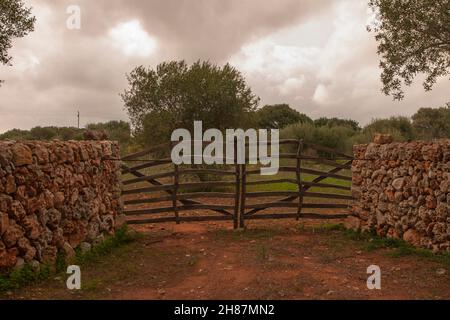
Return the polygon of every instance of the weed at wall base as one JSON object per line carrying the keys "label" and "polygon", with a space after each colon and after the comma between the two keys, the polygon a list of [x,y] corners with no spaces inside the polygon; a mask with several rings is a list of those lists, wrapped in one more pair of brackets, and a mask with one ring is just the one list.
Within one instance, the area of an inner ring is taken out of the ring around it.
{"label": "weed at wall base", "polygon": [[[68,265],[64,256],[61,252],[58,252],[55,265],[41,265],[38,271],[34,269],[29,265],[26,265],[19,269],[15,269],[8,275],[0,275],[0,293],[18,289],[27,285],[33,284],[44,280],[48,280],[50,276],[65,272]],[[107,238],[102,242],[92,248],[90,252],[82,253],[78,248],[76,251],[76,257],[73,264],[78,265],[82,265],[86,263],[93,262],[100,257],[111,253],[117,248],[135,241],[140,235],[134,231],[131,231],[125,224],[125,226],[117,230],[115,234]]]}

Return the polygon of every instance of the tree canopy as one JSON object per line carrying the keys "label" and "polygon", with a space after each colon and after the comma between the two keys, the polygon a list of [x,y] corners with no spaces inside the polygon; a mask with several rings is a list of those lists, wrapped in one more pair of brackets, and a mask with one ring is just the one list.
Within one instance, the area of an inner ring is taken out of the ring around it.
{"label": "tree canopy", "polygon": [[22,37],[34,30],[35,17],[31,15],[31,8],[27,8],[21,0],[0,0],[0,63],[4,65],[10,65],[12,57],[7,53],[12,47],[12,39]]}
{"label": "tree canopy", "polygon": [[312,119],[305,115],[293,109],[287,104],[278,104],[274,105],[267,105],[260,109],[256,113],[256,126],[260,128],[271,129],[281,129],[291,124],[298,123],[298,122],[305,123],[307,122],[312,123]]}
{"label": "tree canopy", "polygon": [[159,125],[163,124],[167,132],[177,128],[183,128],[191,130],[195,120],[203,121],[204,128],[215,128],[222,130],[228,128],[245,127],[250,115],[257,107],[259,100],[251,91],[240,72],[228,64],[221,67],[208,62],[197,62],[189,66],[183,61],[172,61],[159,64],[155,69],[140,66],[136,68],[127,76],[129,87],[121,96],[124,102],[126,110],[136,133],[141,133],[145,127],[152,123]]}
{"label": "tree canopy", "polygon": [[383,92],[387,95],[393,95],[394,99],[400,100],[404,98],[403,85],[409,86],[418,74],[426,74],[423,84],[425,90],[431,90],[437,79],[450,74],[450,0],[369,0],[369,4],[376,16],[375,21],[367,28],[376,33],[375,37],[378,43],[378,53],[381,58],[380,66],[382,70],[381,78],[383,85]]}
{"label": "tree canopy", "polygon": [[417,111],[412,117],[413,123],[412,123],[418,137],[422,139],[445,138],[450,138],[450,102],[446,106],[438,108],[422,108]]}
{"label": "tree canopy", "polygon": [[319,127],[322,126],[334,127],[338,126],[347,127],[351,129],[356,131],[361,129],[358,122],[354,120],[348,119],[343,119],[334,117],[334,118],[321,117],[321,118],[314,120],[314,124]]}

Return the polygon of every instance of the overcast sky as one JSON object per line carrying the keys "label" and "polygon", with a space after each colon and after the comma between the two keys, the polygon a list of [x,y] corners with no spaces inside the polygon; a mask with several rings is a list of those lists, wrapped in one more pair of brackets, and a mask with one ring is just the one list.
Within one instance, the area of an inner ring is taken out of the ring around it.
{"label": "overcast sky", "polygon": [[[138,65],[154,66],[165,60],[182,59],[192,62],[198,59],[206,59],[221,64],[229,62],[243,72],[254,93],[261,97],[261,104],[288,103],[297,110],[315,118],[322,116],[335,116],[355,119],[364,125],[374,118],[395,115],[412,115],[419,107],[436,107],[450,101],[449,80],[440,79],[432,92],[425,93],[419,80],[408,90],[406,100],[396,103],[381,93],[376,45],[372,35],[365,30],[370,17],[366,0],[137,0],[26,0],[37,19],[35,32],[14,42],[12,67],[0,66],[0,79],[7,80],[0,89],[0,132],[15,128],[27,129],[39,125],[76,126],[76,111],[81,111],[81,124],[112,120],[128,120],[119,95],[127,86],[125,75]],[[81,30],[70,30],[66,27],[67,7],[74,4],[81,8]]]}

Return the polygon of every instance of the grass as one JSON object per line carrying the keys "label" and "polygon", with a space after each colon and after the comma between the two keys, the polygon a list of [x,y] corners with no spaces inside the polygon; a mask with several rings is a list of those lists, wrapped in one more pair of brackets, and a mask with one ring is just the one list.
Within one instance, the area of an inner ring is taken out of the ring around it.
{"label": "grass", "polygon": [[381,249],[389,249],[388,255],[392,257],[414,256],[428,259],[444,265],[450,271],[450,253],[446,252],[439,253],[435,253],[427,249],[415,247],[408,243],[400,239],[389,238],[385,238],[369,232],[361,232],[346,228],[343,224],[324,224],[319,227],[313,229],[313,232],[317,232],[330,233],[337,232],[346,238],[359,243],[361,247],[361,249],[369,252]]}
{"label": "grass", "polygon": [[[68,265],[64,256],[58,253],[55,266],[45,265],[41,265],[39,271],[33,269],[30,265],[26,265],[22,268],[13,270],[9,275],[0,275],[0,293],[21,288],[25,286],[49,279],[53,275],[65,272]],[[139,237],[139,234],[130,231],[126,226],[117,230],[114,235],[106,238],[103,242],[98,245],[93,247],[89,252],[82,254],[78,249],[76,252],[76,257],[73,264],[78,265],[82,265],[98,261],[102,257],[113,252],[114,250],[135,240]]]}
{"label": "grass", "polygon": [[266,245],[262,244],[258,244],[256,248],[257,255],[258,259],[263,260],[267,260],[269,257],[269,250]]}
{"label": "grass", "polygon": [[[247,186],[247,192],[274,191],[298,191],[298,186],[294,183],[284,182],[282,183],[276,183],[261,185],[251,185]],[[194,175],[185,175],[180,178],[184,182],[215,181],[219,180],[224,181],[233,181],[233,178],[229,176],[205,175],[202,179]],[[190,188],[186,190],[180,189],[179,192],[210,192],[214,191],[219,192],[233,192],[234,188],[230,186],[210,186],[208,187]],[[281,179],[286,178],[295,179],[295,173],[283,172],[277,174],[268,176],[259,175],[252,175],[248,176],[248,181]],[[142,172],[149,175],[173,170],[172,165],[160,165],[160,166],[144,169]],[[333,168],[329,166],[308,161],[303,161],[302,167],[308,168],[325,172]],[[313,187],[308,190],[312,192],[321,192],[339,194],[349,194],[349,191],[343,190],[318,187]],[[323,183],[332,184],[349,187],[352,182],[334,178],[326,178],[320,182]],[[280,166],[295,166],[295,160],[289,159],[280,159]],[[127,189],[133,189],[148,186],[147,182],[141,182],[129,185],[128,184]],[[303,181],[309,182],[318,177],[317,175],[305,174],[300,174]],[[171,178],[159,179],[160,181],[169,184],[173,182]],[[350,176],[349,170],[341,170],[338,174]],[[130,174],[125,174],[123,177],[124,180],[135,177]],[[249,165],[247,169],[258,169],[257,165]],[[227,170],[234,170],[234,166],[228,166]]]}

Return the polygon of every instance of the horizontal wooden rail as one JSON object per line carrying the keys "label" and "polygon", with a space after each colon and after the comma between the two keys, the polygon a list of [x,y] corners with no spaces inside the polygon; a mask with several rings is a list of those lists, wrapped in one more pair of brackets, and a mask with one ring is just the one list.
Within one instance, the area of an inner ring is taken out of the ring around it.
{"label": "horizontal wooden rail", "polygon": [[210,187],[229,186],[234,186],[236,182],[232,181],[206,181],[204,182],[199,182],[185,183],[179,184],[179,188],[182,189],[201,188],[206,187]]}
{"label": "horizontal wooden rail", "polygon": [[[177,193],[177,200],[184,200],[200,198],[234,198],[236,194],[232,193],[210,192],[205,193],[203,192],[199,192],[195,193]],[[166,196],[159,197],[153,198],[147,198],[139,199],[125,200],[123,205],[146,204],[155,203],[173,200],[171,195]]]}
{"label": "horizontal wooden rail", "polygon": [[[275,214],[256,214],[246,217],[246,219],[256,220],[259,219],[272,219],[293,218],[297,218],[298,214],[299,213],[277,213]],[[300,216],[301,218],[312,219],[343,219],[347,218],[350,214],[328,214],[308,213],[301,213]]]}
{"label": "horizontal wooden rail", "polygon": [[327,178],[329,177],[343,180],[350,181],[353,179],[349,176],[346,176],[328,172],[324,172],[316,170],[311,169],[301,168],[301,172],[304,173],[315,175],[317,175],[321,177]]}
{"label": "horizontal wooden rail", "polygon": [[[219,205],[199,204],[192,205],[185,205],[176,207],[178,211],[201,210],[209,210],[230,209],[234,209],[234,206],[230,205]],[[175,209],[174,205],[169,207],[152,208],[146,209],[132,210],[128,210],[124,211],[124,215],[137,215],[156,214],[168,212],[173,212]],[[223,214],[228,215],[229,214]]]}
{"label": "horizontal wooden rail", "polygon": [[126,190],[122,190],[122,195],[126,195],[144,193],[148,193],[158,191],[162,191],[173,190],[175,186],[173,185],[157,185],[159,186],[155,186],[140,188]]}
{"label": "horizontal wooden rail", "polygon": [[264,197],[268,197],[287,196],[298,195],[298,191],[269,191],[265,192],[248,192],[246,193],[246,197],[253,198]]}
{"label": "horizontal wooden rail", "polygon": [[[230,215],[228,216],[224,215],[222,216],[181,216],[177,219],[181,222],[191,222],[212,221],[224,221],[231,220],[234,218]],[[175,222],[178,220],[174,217],[159,217],[161,218],[138,219],[133,219],[127,220],[127,223],[131,225],[147,224],[158,223],[171,222]]]}
{"label": "horizontal wooden rail", "polygon": [[[263,203],[253,204],[248,204],[244,207],[247,209],[259,209],[283,207],[292,208],[297,208],[298,204],[293,202],[288,202],[280,201],[278,202]],[[349,208],[348,204],[344,204],[324,203],[303,203],[302,207],[305,208]]]}
{"label": "horizontal wooden rail", "polygon": [[[233,220],[235,227],[243,226],[246,219],[310,218],[321,219],[335,219],[344,218],[352,213],[336,214],[312,213],[303,213],[302,209],[342,209],[346,211],[350,209],[349,201],[353,199],[350,194],[333,192],[332,189],[350,191],[350,185],[351,177],[346,174],[351,167],[352,157],[327,147],[306,143],[301,140],[291,139],[282,139],[279,144],[290,144],[297,145],[297,153],[281,152],[278,156],[283,159],[297,159],[296,166],[281,166],[278,171],[282,172],[295,173],[295,178],[275,178],[264,180],[248,181],[248,175],[254,175],[262,173],[260,168],[248,170],[245,164],[238,164],[236,160],[238,144],[234,143],[235,158],[221,158],[226,165],[227,159],[230,164],[235,166],[232,171],[227,167],[212,167],[198,166],[194,164],[190,166],[175,166],[173,170],[169,169],[164,172],[156,172],[150,175],[141,170],[165,164],[172,164],[172,160],[168,158],[162,159],[137,159],[161,148],[170,147],[177,143],[159,145],[131,155],[123,157],[123,161],[138,162],[132,167],[121,164],[123,174],[131,174],[136,177],[124,180],[122,185],[127,186],[146,181],[150,186],[143,188],[123,189],[123,195],[129,195],[147,193],[154,193],[153,196],[144,196],[137,198],[128,197],[123,201],[126,206],[125,213],[130,224],[168,222],[226,220]],[[296,185],[295,191],[275,191],[247,192],[247,186],[256,185],[267,185],[277,183],[290,183]],[[200,174],[235,177],[230,179],[222,178],[218,181],[179,182],[180,176],[190,174]],[[221,214],[183,217],[179,212],[192,210],[211,210]],[[228,199],[234,199],[233,204],[209,204],[193,200],[203,198]],[[255,213],[269,208],[297,208],[297,213],[274,213],[280,210],[262,214]],[[333,167],[327,171],[320,169],[305,167],[305,163],[313,162]],[[233,187],[234,192],[200,192],[200,190],[207,190],[217,187]],[[307,149],[314,149],[318,151],[330,153],[330,157],[319,157],[309,153]],[[328,199],[333,201],[320,201],[324,203],[305,203],[304,200],[309,198]],[[324,183],[328,177],[341,180],[346,183]],[[261,199],[262,203],[248,204],[246,198]],[[331,190],[323,192],[315,192],[313,188],[317,187]],[[245,140],[246,152],[254,143]],[[246,153],[245,160],[261,160],[261,158],[250,158]],[[204,155],[192,155],[190,160],[197,159]],[[163,178],[173,177],[172,181],[167,184]],[[155,204],[154,206],[134,206],[132,205]],[[303,174],[307,176],[311,181],[305,181]],[[169,202],[166,207],[160,205],[165,202]],[[202,141],[202,145],[207,145],[211,143]],[[272,159],[269,154],[265,159]],[[141,216],[139,219],[131,216]],[[272,144],[271,140],[265,143]],[[146,215],[155,215],[147,218]],[[173,216],[168,215],[172,212]]]}
{"label": "horizontal wooden rail", "polygon": [[246,185],[256,185],[267,184],[284,183],[288,183],[297,184],[296,180],[294,179],[290,179],[287,178],[283,179],[279,179],[261,180],[251,181],[247,181]]}
{"label": "horizontal wooden rail", "polygon": [[305,186],[307,186],[310,188],[314,187],[327,188],[337,189],[350,191],[351,189],[351,187],[349,186],[345,186],[333,184],[316,182],[308,182],[304,181],[301,183]]}
{"label": "horizontal wooden rail", "polygon": [[123,185],[128,185],[137,183],[145,181],[148,181],[160,178],[169,177],[173,177],[175,174],[175,172],[171,171],[173,172],[167,172],[151,175],[135,178],[123,181]]}
{"label": "horizontal wooden rail", "polygon": [[[266,192],[252,192],[246,193],[246,197],[252,198],[265,197],[287,196],[298,195],[298,191],[291,191],[293,192],[285,191],[270,191]],[[353,197],[349,195],[333,194],[324,193],[310,192],[304,192],[301,194],[305,197],[318,198],[343,199],[341,200],[351,200],[354,198]]]}
{"label": "horizontal wooden rail", "polygon": [[[185,205],[202,204],[196,201],[187,199],[185,200],[182,199],[179,201]],[[130,174],[131,174],[137,177],[141,177],[146,176],[140,172],[136,170],[130,170]],[[157,180],[151,180],[146,182],[154,186],[162,186],[163,184]],[[172,187],[171,189],[165,190],[163,191],[170,195],[173,195],[175,190]],[[230,213],[225,210],[221,209],[219,210],[215,210],[219,213],[224,214],[228,214]],[[123,169],[130,169],[123,163],[122,162],[121,167]]]}
{"label": "horizontal wooden rail", "polygon": [[228,170],[210,169],[180,169],[179,172],[179,174],[205,174],[224,175],[235,175],[235,171]]}
{"label": "horizontal wooden rail", "polygon": [[355,199],[350,195],[334,194],[325,193],[311,192],[303,192],[304,197],[318,198],[333,199],[351,200]]}
{"label": "horizontal wooden rail", "polygon": [[144,169],[165,164],[171,164],[173,160],[165,158],[167,159],[157,159],[151,160],[142,164],[131,167],[128,168],[128,167],[122,170],[122,174]]}

